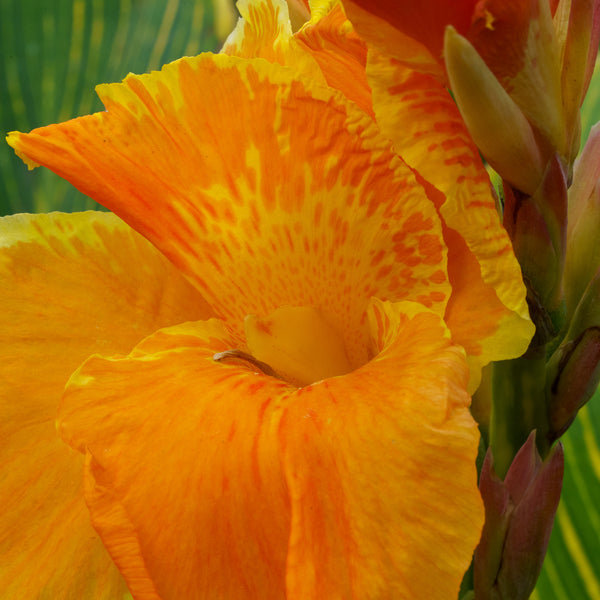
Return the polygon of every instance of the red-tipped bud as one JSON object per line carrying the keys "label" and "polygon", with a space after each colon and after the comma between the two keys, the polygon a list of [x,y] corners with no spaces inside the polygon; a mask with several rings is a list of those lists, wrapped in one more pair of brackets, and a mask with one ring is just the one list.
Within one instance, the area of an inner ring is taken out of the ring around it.
{"label": "red-tipped bud", "polygon": [[475,552],[474,569],[475,597],[479,600],[527,600],[534,588],[542,566],[561,492],[564,460],[562,446],[558,443],[544,462],[536,450],[535,432],[533,432],[517,454],[503,482],[496,476],[490,449],[485,459],[480,478],[480,491],[485,504],[486,518],[480,543]]}
{"label": "red-tipped bud", "polygon": [[554,440],[561,436],[571,424],[580,409],[592,396],[597,388],[600,381],[600,327],[592,327],[585,330],[576,340],[565,343],[555,352],[548,366],[549,375],[552,379],[548,392],[549,398],[550,438]]}

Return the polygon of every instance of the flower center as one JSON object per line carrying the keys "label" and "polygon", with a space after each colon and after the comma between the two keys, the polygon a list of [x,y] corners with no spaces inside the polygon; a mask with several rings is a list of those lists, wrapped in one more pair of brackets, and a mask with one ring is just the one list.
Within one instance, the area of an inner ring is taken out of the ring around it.
{"label": "flower center", "polygon": [[326,378],[344,374],[352,370],[345,348],[342,336],[325,317],[321,311],[311,307],[284,307],[276,310],[266,318],[247,316],[244,323],[247,344],[251,354],[256,360],[266,364],[280,377],[298,387],[302,387]]}

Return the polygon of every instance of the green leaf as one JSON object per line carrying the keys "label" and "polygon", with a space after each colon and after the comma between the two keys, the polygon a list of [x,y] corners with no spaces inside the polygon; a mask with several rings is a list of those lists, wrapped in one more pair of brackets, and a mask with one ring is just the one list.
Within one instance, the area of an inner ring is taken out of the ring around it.
{"label": "green leaf", "polygon": [[596,64],[587,94],[581,109],[581,123],[582,127],[581,142],[581,148],[585,144],[591,128],[594,124],[600,120],[600,60]]}
{"label": "green leaf", "polygon": [[565,472],[562,496],[543,570],[531,600],[600,600],[600,392],[597,392],[588,405],[581,411],[563,439],[565,454]]}
{"label": "green leaf", "polygon": [[[185,55],[193,55],[206,50],[216,50],[233,27],[234,13],[232,0],[1,0],[0,5],[0,129],[3,134],[13,130],[28,131],[34,128],[102,110],[93,88],[99,83],[120,81],[130,72],[141,73],[158,69],[164,64]],[[29,171],[2,139],[0,146],[0,214],[23,212],[72,211],[98,207],[93,201],[80,193],[47,169]]]}

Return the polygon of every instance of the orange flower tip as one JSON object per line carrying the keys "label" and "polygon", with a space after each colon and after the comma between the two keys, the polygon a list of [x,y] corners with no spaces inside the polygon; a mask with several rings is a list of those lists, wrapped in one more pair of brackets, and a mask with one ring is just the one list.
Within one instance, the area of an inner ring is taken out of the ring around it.
{"label": "orange flower tip", "polygon": [[21,132],[15,131],[7,133],[6,140],[9,146],[10,146],[14,149],[15,153],[27,166],[29,170],[33,169],[40,166],[40,164],[32,160],[24,153],[19,149],[20,143]]}
{"label": "orange flower tip", "polygon": [[352,370],[341,335],[318,309],[310,307],[281,307],[266,317],[247,316],[244,323],[247,343],[252,356],[261,363],[266,363],[276,373],[280,374],[284,380],[298,387],[303,387],[324,379],[348,373]]}
{"label": "orange flower tip", "polygon": [[516,188],[530,195],[534,193],[542,179],[544,168],[544,162],[530,123],[468,40],[456,32],[452,26],[448,26],[445,31],[444,48],[445,63],[452,91],[456,102],[466,124],[476,144],[493,168],[506,180]]}

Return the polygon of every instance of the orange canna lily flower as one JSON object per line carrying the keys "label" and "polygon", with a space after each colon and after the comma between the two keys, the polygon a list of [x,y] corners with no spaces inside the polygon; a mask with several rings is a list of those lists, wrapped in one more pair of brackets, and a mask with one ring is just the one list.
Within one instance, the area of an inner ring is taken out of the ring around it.
{"label": "orange canna lily flower", "polygon": [[[400,156],[392,125],[379,125],[377,97],[371,100],[366,48],[336,3],[323,3],[299,32],[293,35],[285,3],[278,0],[240,2],[241,20],[221,53],[181,59],[150,75],[128,76],[123,83],[97,87],[107,111],[25,133],[10,133],[8,141],[30,166],[46,165],[115,213],[20,215],[0,220],[0,273],[7,291],[0,299],[0,356],[3,465],[0,582],[6,598],[120,598],[128,589],[135,599],[206,598],[454,598],[480,535],[484,515],[474,468],[479,436],[468,407],[483,364],[524,353],[532,334],[520,272],[495,211],[490,186],[474,146],[452,112],[437,130],[439,146],[421,172]],[[413,106],[413,118],[425,127],[427,119]]]}

